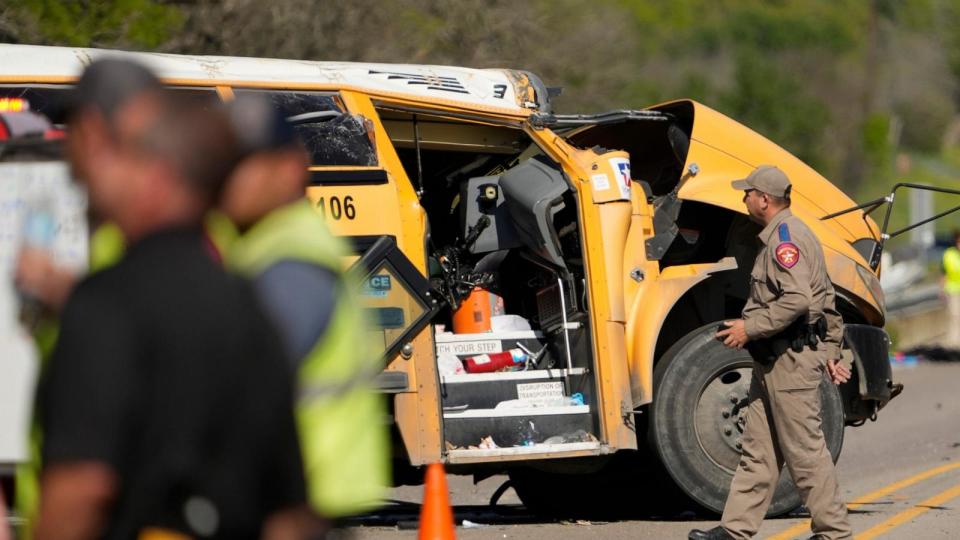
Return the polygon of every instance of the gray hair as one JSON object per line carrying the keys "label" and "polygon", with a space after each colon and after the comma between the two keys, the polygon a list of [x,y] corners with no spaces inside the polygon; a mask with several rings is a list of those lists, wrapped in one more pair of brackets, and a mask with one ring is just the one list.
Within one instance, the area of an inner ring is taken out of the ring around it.
{"label": "gray hair", "polygon": [[791,199],[788,197],[780,197],[765,193],[768,198],[778,206],[789,207],[791,203]]}

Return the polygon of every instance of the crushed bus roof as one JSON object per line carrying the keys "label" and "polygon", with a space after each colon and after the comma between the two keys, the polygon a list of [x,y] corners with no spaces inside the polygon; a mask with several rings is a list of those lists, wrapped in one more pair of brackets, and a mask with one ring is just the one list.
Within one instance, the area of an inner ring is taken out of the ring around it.
{"label": "crushed bus roof", "polygon": [[127,58],[141,62],[156,72],[162,79],[188,85],[271,86],[312,86],[362,90],[374,94],[401,96],[418,100],[441,101],[469,108],[495,109],[508,113],[526,115],[534,111],[550,112],[546,88],[535,75],[523,71],[503,69],[480,69],[446,66],[315,61],[216,56],[199,56],[84,48],[0,44],[0,84],[29,82],[36,83],[69,83],[77,78],[85,66],[96,59],[109,56]]}

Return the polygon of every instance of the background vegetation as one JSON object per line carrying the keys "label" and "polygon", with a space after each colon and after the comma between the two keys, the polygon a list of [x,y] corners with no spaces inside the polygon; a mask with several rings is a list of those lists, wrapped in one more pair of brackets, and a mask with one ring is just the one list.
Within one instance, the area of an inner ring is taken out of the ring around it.
{"label": "background vegetation", "polygon": [[[611,108],[640,107],[679,97],[693,97],[739,120],[789,149],[857,198],[877,197],[899,177],[960,187],[960,123],[957,118],[960,88],[960,0],[525,0],[354,0],[342,2],[303,0],[73,0],[0,0],[0,41],[149,50],[184,53],[239,55],[327,60],[429,63],[529,69],[541,75],[548,85],[565,87],[557,103],[562,112],[588,112]],[[939,222],[940,231],[960,226],[960,217]],[[954,202],[938,196],[938,210]]]}

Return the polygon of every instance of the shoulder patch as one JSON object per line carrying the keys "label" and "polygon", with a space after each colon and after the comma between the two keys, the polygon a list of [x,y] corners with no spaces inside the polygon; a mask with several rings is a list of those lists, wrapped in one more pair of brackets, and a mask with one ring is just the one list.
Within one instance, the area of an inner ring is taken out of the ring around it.
{"label": "shoulder patch", "polygon": [[795,266],[800,261],[800,251],[798,247],[791,242],[782,242],[775,248],[775,259],[784,268],[789,269]]}
{"label": "shoulder patch", "polygon": [[779,238],[780,242],[790,242],[791,240],[789,229],[786,222],[780,224],[778,228]]}

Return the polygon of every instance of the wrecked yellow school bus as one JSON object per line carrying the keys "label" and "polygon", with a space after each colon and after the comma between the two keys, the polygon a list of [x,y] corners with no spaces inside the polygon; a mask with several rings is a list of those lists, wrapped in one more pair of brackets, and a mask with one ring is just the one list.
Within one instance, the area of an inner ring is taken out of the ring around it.
{"label": "wrecked yellow school bus", "polygon": [[[71,83],[91,57],[122,53],[148,64],[173,88],[215,101],[246,93],[266,93],[295,124],[313,158],[307,195],[335,233],[353,241],[358,257],[346,262],[365,274],[363,296],[377,327],[370,338],[383,347],[384,369],[377,381],[379,391],[389,394],[398,463],[415,466],[440,461],[457,474],[509,473],[521,499],[533,509],[561,508],[569,490],[647,463],[658,463],[679,489],[708,510],[720,511],[737,461],[751,367],[747,352],[727,349],[712,338],[719,321],[737,316],[744,305],[758,227],[747,219],[741,197],[729,184],[761,164],[777,164],[793,181],[792,209],[820,238],[846,327],[845,357],[854,365],[852,381],[840,387],[822,384],[824,431],[835,460],[841,449],[844,427],[872,419],[897,391],[891,379],[879,270],[880,232],[862,209],[826,221],[820,218],[854,204],[838,188],[776,144],[702,104],[683,99],[642,110],[588,115],[553,114],[548,90],[535,75],[523,71],[124,53],[98,50],[0,45],[0,96],[23,96],[40,111]],[[491,331],[456,334],[453,316],[463,303],[494,302],[494,316],[476,318]],[[465,360],[486,361],[503,351],[514,351],[511,371],[469,372]],[[785,474],[770,513],[784,513],[800,503]],[[602,486],[575,500],[579,508],[605,500]],[[650,475],[632,488],[657,487],[664,476]]]}

